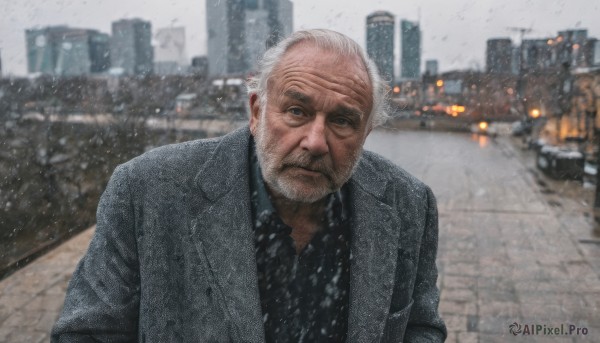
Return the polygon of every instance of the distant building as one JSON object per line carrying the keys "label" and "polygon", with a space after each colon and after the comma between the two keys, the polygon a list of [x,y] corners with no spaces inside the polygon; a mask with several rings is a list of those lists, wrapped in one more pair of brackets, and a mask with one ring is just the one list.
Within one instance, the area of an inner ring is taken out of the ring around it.
{"label": "distant building", "polygon": [[553,40],[552,44],[554,48],[556,58],[556,62],[559,66],[567,62],[570,67],[584,67],[588,66],[588,61],[585,60],[584,46],[586,47],[588,38],[587,35],[587,30],[583,29],[571,30],[559,31],[557,37]]}
{"label": "distant building", "polygon": [[237,73],[246,70],[246,61],[243,54],[243,45],[245,41],[244,32],[245,11],[244,10],[244,0],[206,0],[209,71],[209,75],[221,75],[231,73]]}
{"label": "distant building", "polygon": [[110,54],[110,36],[107,34],[95,32],[90,36],[90,57],[91,63],[90,67],[92,73],[100,73],[108,71],[111,65]]}
{"label": "distant building", "polygon": [[549,43],[549,39],[528,39],[522,41],[520,61],[520,66],[525,72],[532,71],[537,71],[546,69],[552,66],[553,62],[552,46]]}
{"label": "distant building", "polygon": [[395,20],[392,13],[384,11],[377,11],[367,16],[366,22],[367,36],[367,41],[366,43],[368,56],[375,62],[381,76],[391,84],[394,80],[394,42]]}
{"label": "distant building", "polygon": [[193,93],[184,93],[178,95],[175,100],[175,113],[179,116],[190,116],[190,111],[197,103],[197,94]]}
{"label": "distant building", "polygon": [[439,68],[438,61],[436,60],[429,60],[425,61],[425,73],[428,75],[433,76],[438,74],[439,72]]}
{"label": "distant building", "polygon": [[126,75],[145,75],[153,72],[153,59],[154,61],[153,49],[151,45],[152,35],[150,22],[139,19],[123,19],[112,23],[111,58],[111,66],[113,69],[118,68],[120,72]]}
{"label": "distant building", "polygon": [[595,40],[593,41],[592,56],[592,66],[600,66],[600,40]]}
{"label": "distant building", "polygon": [[174,27],[170,28],[166,28],[158,29],[154,37],[157,45],[154,48],[154,72],[159,75],[180,74],[184,73],[189,65],[187,57],[185,41],[185,27]]}
{"label": "distant building", "polygon": [[196,75],[207,76],[208,74],[208,68],[209,70],[208,63],[209,65],[208,58],[205,56],[197,56],[192,58],[191,69],[191,73],[195,74]]}
{"label": "distant building", "polygon": [[588,38],[588,39],[584,47],[584,51],[586,63],[588,67],[600,66],[600,46],[599,41],[595,38]]}
{"label": "distant building", "polygon": [[512,72],[513,50],[512,43],[509,38],[499,38],[495,39],[487,39],[486,58],[486,70],[488,73],[499,74],[511,74]]}
{"label": "distant building", "polygon": [[245,73],[256,69],[257,62],[267,48],[274,45],[293,31],[293,3],[289,0],[206,0],[209,73],[212,76]]}
{"label": "distant building", "polygon": [[521,51],[520,46],[516,46],[514,45],[512,46],[511,57],[511,74],[515,75],[519,75],[520,71],[521,59]]}
{"label": "distant building", "polygon": [[61,76],[69,76],[84,75],[92,73],[99,73],[107,71],[110,65],[109,36],[96,30],[72,28],[65,26],[55,26],[39,29],[26,29],[26,41],[28,68],[28,73],[40,73]]}
{"label": "distant building", "polygon": [[401,37],[401,78],[406,79],[418,79],[420,76],[421,50],[421,33],[419,23],[405,20],[402,20],[400,29]]}

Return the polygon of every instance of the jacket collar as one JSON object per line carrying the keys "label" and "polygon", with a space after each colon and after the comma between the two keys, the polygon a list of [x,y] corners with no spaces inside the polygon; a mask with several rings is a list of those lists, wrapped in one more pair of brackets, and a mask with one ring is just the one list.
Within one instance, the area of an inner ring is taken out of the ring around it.
{"label": "jacket collar", "polygon": [[[249,165],[248,158],[250,133],[248,125],[221,138],[211,156],[196,175],[195,182],[204,197],[209,201],[200,209],[191,229],[198,252],[205,256],[216,280],[228,314],[235,326],[234,331],[239,340],[264,341],[264,333],[258,286],[249,190]],[[391,207],[383,201],[388,183],[378,170],[363,157],[349,182],[352,223],[351,265],[349,309],[348,342],[359,341],[378,341],[384,329],[392,294],[398,247],[398,236],[400,221]]]}

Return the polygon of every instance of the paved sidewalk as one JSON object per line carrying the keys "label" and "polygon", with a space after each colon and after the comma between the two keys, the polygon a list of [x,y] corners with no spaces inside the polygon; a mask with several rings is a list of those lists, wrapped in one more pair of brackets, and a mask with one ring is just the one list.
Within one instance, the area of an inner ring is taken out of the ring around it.
{"label": "paved sidewalk", "polygon": [[[578,182],[551,180],[535,169],[535,157],[532,151],[524,151],[504,136],[493,143],[506,159],[503,172],[512,175],[509,179],[493,180],[501,175],[492,171],[488,180],[482,173],[476,171],[462,180],[468,184],[473,199],[458,203],[459,196],[440,202],[440,241],[439,254],[441,299],[440,310],[448,326],[449,332],[448,342],[510,342],[515,341],[538,342],[600,342],[600,240],[592,234],[596,226],[591,215],[592,189],[586,189]],[[508,329],[514,322],[521,326],[522,331],[527,324],[544,325],[548,328],[572,325],[587,329],[588,335],[543,335],[513,336]]]}
{"label": "paved sidewalk", "polygon": [[13,343],[29,343],[48,342],[50,330],[57,319],[63,303],[68,282],[76,265],[86,250],[94,231],[93,227],[84,231],[0,282],[0,342]]}

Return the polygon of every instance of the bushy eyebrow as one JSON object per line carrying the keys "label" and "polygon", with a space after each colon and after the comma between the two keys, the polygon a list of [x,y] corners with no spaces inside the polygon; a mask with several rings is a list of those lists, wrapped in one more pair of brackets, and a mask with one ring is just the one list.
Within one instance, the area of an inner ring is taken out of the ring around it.
{"label": "bushy eyebrow", "polygon": [[284,95],[291,98],[299,101],[303,103],[310,103],[311,101],[311,99],[306,95],[300,92],[293,90],[288,90],[284,92]]}
{"label": "bushy eyebrow", "polygon": [[[301,92],[294,90],[288,90],[282,94],[287,97],[291,98],[300,102],[304,104],[311,104],[311,98],[305,94]],[[362,120],[364,116],[363,112],[359,110],[352,107],[349,107],[341,105],[336,108],[334,112],[340,114],[346,114],[357,117]]]}
{"label": "bushy eyebrow", "polygon": [[362,120],[363,116],[363,115],[362,111],[350,107],[342,106],[338,106],[338,108],[336,108],[335,113],[344,114],[351,115],[349,116],[357,117]]}

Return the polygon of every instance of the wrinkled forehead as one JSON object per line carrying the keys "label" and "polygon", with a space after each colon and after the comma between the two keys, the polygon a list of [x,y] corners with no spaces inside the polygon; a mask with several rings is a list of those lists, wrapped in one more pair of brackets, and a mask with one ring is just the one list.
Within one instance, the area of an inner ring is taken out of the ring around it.
{"label": "wrinkled forehead", "polygon": [[276,84],[279,92],[291,85],[308,86],[314,86],[322,91],[331,90],[336,93],[345,95],[358,103],[365,113],[370,113],[373,103],[373,90],[371,80],[365,64],[361,56],[355,53],[342,53],[332,48],[322,47],[312,42],[300,42],[289,48],[275,66],[268,80],[267,87],[267,92],[276,95],[272,93]]}
{"label": "wrinkled forehead", "polygon": [[351,67],[345,70],[349,73],[353,73],[354,78],[360,79],[371,89],[372,85],[366,65],[362,58],[358,53],[349,51],[339,51],[332,47],[320,45],[315,42],[305,40],[294,44],[287,49],[280,60],[275,66],[271,74],[273,75],[286,69],[291,66],[308,66],[316,70],[320,70],[324,72],[335,72],[342,65],[346,68]]}

